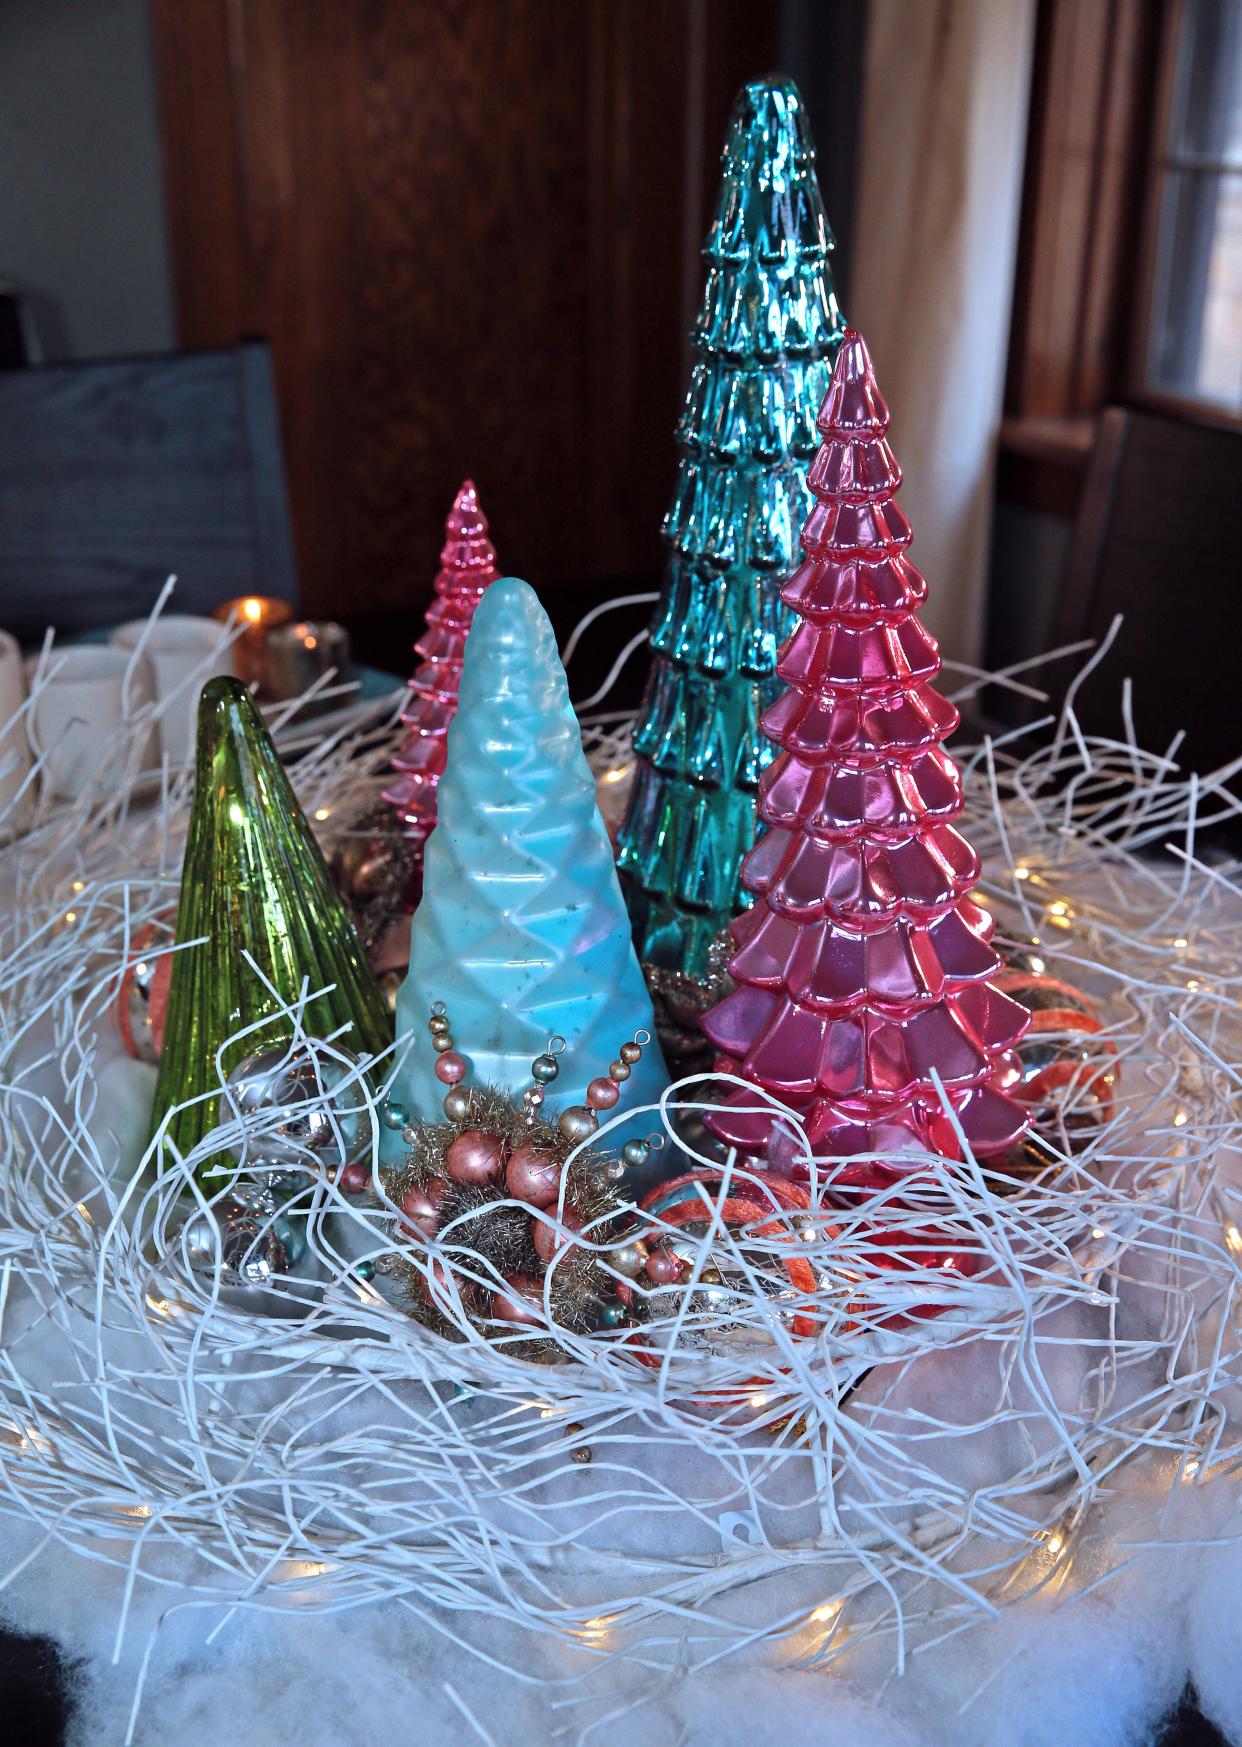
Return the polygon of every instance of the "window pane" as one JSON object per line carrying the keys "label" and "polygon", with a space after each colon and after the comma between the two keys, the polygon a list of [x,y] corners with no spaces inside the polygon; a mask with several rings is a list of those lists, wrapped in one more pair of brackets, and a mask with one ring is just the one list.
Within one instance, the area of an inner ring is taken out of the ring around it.
{"label": "window pane", "polygon": [[1242,0],[1189,0],[1182,15],[1172,107],[1159,187],[1160,214],[1147,371],[1147,387],[1242,413]]}
{"label": "window pane", "polygon": [[1191,157],[1223,160],[1242,170],[1242,0],[1192,0],[1186,8],[1180,35],[1169,144],[1173,158]]}

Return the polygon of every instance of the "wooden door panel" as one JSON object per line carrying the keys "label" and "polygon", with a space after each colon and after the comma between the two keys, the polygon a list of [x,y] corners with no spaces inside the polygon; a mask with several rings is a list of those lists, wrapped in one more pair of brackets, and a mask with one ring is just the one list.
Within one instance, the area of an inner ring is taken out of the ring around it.
{"label": "wooden door panel", "polygon": [[557,602],[621,576],[658,572],[659,525],[674,477],[672,428],[685,379],[684,329],[700,295],[700,245],[728,108],[738,83],[768,67],[776,8],[765,0],[687,0],[661,5],[609,0],[152,0],[181,339],[186,346],[227,344],[243,334],[269,337],[275,358],[302,592],[309,611],[386,613],[422,607],[434,573],[445,513],[463,476],[475,477],[504,564]]}

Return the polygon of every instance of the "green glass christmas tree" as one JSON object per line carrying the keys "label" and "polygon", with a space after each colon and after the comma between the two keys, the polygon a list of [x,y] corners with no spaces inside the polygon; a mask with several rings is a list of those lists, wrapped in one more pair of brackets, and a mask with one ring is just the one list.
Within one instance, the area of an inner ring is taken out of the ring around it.
{"label": "green glass christmas tree", "polygon": [[741,859],[754,842],[757,781],[775,751],[760,730],[760,716],[777,692],[776,653],[793,622],[778,589],[798,557],[798,532],[811,505],[804,478],[819,441],[815,424],[844,327],[829,272],[832,243],[815,176],[814,149],[801,96],[792,81],[771,77],[746,85],[735,103],[723,155],[723,175],[716,213],[703,251],[709,267],[703,305],[693,336],[697,357],[677,437],[683,449],[675,494],[663,528],[672,552],[652,632],[653,663],[634,739],[638,771],[620,838],[619,855],[639,956],[646,964],[704,976],[712,940],[750,900],[738,880]]}
{"label": "green glass christmas tree", "polygon": [[[305,1009],[304,1030],[325,1037],[346,1026],[339,1043],[359,1054],[382,1052],[392,1041],[392,1021],[343,901],[333,886],[328,869],[249,691],[233,678],[214,678],[203,688],[198,715],[195,789],[183,866],[176,939],[202,942],[174,953],[160,1069],[153,1109],[152,1132],[157,1132],[170,1108],[198,1099],[171,1118],[166,1135],[182,1156],[218,1123],[220,1078],[251,1053],[284,1042],[291,1033],[279,1003],[296,1004],[305,982],[314,998]],[[228,1038],[270,1016],[273,1021],[220,1051]],[[248,953],[262,975],[244,960]]]}

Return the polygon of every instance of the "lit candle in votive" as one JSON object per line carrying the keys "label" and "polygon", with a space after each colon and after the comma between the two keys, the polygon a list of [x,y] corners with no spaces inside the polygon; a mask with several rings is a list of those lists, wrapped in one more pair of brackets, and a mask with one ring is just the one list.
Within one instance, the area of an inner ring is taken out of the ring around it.
{"label": "lit candle in votive", "polygon": [[[334,622],[319,620],[282,625],[271,633],[267,642],[267,683],[272,698],[282,700],[300,696],[316,679],[332,670],[341,677],[350,660],[349,636],[344,627]],[[328,698],[326,707],[331,707],[334,700]]]}
{"label": "lit candle in votive", "polygon": [[226,601],[213,610],[213,617],[221,621],[239,622],[243,628],[233,647],[234,666],[238,678],[266,689],[266,646],[269,633],[275,628],[288,623],[294,616],[294,609],[288,602],[274,598],[250,595]]}

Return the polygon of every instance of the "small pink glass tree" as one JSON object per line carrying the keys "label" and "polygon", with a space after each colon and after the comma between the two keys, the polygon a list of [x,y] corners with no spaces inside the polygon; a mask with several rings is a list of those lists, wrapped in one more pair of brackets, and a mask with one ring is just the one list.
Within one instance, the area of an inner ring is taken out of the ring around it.
{"label": "small pink glass tree", "polygon": [[420,848],[437,822],[436,788],[445,765],[445,736],[456,711],[465,642],[476,608],[486,588],[499,577],[495,555],[473,481],[466,480],[460,488],[446,523],[446,536],[432,604],[427,611],[425,628],[414,649],[421,661],[409,683],[410,698],[401,718],[410,735],[392,761],[397,776],[382,795],[397,810],[407,837]]}

